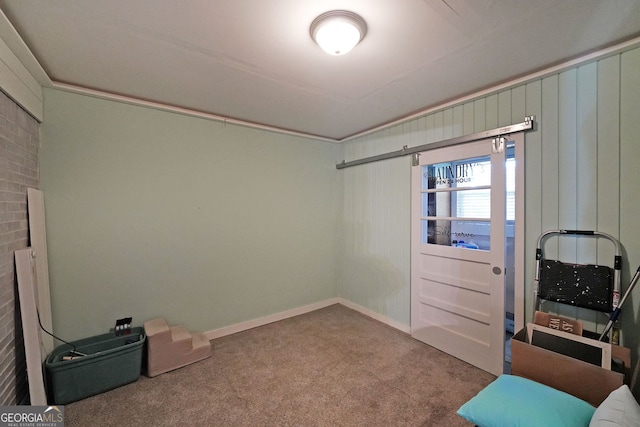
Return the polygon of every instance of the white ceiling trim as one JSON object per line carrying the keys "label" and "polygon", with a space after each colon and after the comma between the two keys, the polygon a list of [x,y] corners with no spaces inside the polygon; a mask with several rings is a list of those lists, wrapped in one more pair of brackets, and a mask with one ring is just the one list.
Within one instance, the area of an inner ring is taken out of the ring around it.
{"label": "white ceiling trim", "polygon": [[593,52],[589,54],[509,81],[429,108],[393,121],[341,139],[335,139],[241,120],[151,101],[143,100],[127,96],[114,94],[49,80],[46,86],[64,91],[98,98],[133,105],[199,118],[208,120],[282,134],[335,143],[347,142],[425,116],[429,114],[483,97],[532,81],[544,78],[587,63],[605,58],[640,46],[640,36],[613,46]]}
{"label": "white ceiling trim", "polygon": [[52,81],[50,87],[64,91],[117,102],[138,106],[184,115],[229,124],[282,134],[307,138],[329,142],[339,142],[339,140],[290,130],[236,119],[189,109],[156,102],[144,100],[127,96],[114,94],[102,91],[91,89],[54,81]]}

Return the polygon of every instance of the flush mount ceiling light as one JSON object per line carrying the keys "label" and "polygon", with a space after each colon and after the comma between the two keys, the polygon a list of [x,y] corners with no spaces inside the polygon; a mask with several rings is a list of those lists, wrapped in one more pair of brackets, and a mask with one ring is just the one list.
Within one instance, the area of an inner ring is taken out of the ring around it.
{"label": "flush mount ceiling light", "polygon": [[334,10],[319,15],[312,23],[310,27],[310,34],[314,41],[326,52],[332,55],[342,55],[347,53],[363,39],[366,33],[367,27],[366,23],[363,18],[353,12],[342,10]]}

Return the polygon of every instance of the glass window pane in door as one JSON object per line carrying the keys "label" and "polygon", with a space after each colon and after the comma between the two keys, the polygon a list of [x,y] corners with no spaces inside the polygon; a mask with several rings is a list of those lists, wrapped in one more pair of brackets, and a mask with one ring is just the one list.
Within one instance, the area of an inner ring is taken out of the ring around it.
{"label": "glass window pane in door", "polygon": [[421,239],[423,244],[433,244],[447,246],[453,246],[466,249],[490,250],[490,241],[489,237],[490,221],[468,221],[446,220],[428,220],[426,219],[421,221]]}

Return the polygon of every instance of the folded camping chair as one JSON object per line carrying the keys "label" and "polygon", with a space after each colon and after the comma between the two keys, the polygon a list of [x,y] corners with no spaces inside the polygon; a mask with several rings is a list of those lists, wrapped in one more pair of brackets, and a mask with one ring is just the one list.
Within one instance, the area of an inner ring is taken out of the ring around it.
{"label": "folded camping chair", "polygon": [[[552,230],[544,232],[538,239],[536,251],[536,265],[534,289],[534,311],[541,311],[542,302],[546,300],[611,314],[618,306],[620,295],[620,276],[622,265],[621,246],[620,242],[608,234],[595,231],[573,230]],[[543,246],[546,239],[552,236],[567,236],[567,235],[603,238],[611,241],[615,247],[615,253],[613,267],[589,264],[584,265],[567,263],[556,260],[545,259],[543,255]],[[600,340],[605,337],[601,335]]]}

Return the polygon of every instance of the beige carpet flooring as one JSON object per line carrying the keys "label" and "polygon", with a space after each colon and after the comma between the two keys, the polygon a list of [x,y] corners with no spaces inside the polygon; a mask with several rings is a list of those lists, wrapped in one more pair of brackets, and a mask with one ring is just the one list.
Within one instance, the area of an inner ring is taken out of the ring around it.
{"label": "beige carpet flooring", "polygon": [[458,408],[496,377],[413,339],[408,335],[341,305],[333,306],[212,341],[213,353],[211,358],[153,378],[142,377],[136,382],[65,406],[65,426],[73,426],[466,426],[471,425],[456,414]]}

